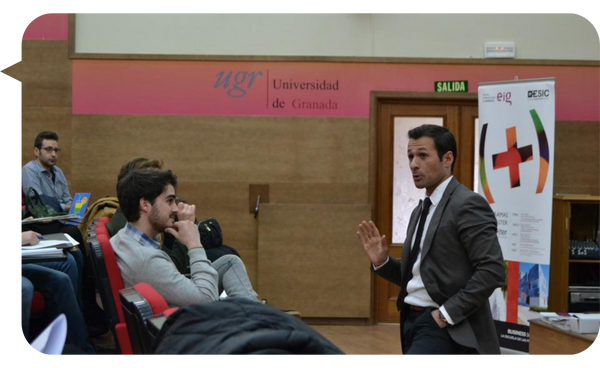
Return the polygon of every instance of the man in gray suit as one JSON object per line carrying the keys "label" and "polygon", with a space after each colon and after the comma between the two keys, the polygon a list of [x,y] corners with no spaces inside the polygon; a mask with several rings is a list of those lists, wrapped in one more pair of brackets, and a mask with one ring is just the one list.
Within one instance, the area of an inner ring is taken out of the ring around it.
{"label": "man in gray suit", "polygon": [[451,132],[442,126],[424,125],[409,131],[408,157],[414,182],[417,188],[426,188],[426,197],[412,212],[400,262],[389,255],[389,248],[385,234],[381,236],[374,223],[364,221],[359,225],[357,235],[371,263],[373,272],[402,287],[397,303],[401,316],[402,349],[405,354],[466,354],[471,353],[500,354],[499,344],[488,300],[494,290],[505,283],[505,274],[502,253],[497,237],[497,224],[494,213],[484,198],[461,185],[452,175],[457,153],[456,142]]}

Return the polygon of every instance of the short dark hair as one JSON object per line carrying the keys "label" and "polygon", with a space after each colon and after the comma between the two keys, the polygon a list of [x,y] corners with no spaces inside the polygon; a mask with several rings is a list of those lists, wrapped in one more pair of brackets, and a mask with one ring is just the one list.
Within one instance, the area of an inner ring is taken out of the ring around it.
{"label": "short dark hair", "polygon": [[427,124],[414,128],[408,132],[409,139],[418,139],[422,137],[429,137],[433,139],[438,156],[441,162],[443,157],[448,151],[452,152],[454,160],[451,166],[451,171],[452,173],[457,159],[457,144],[454,135],[445,127],[437,125]]}
{"label": "short dark hair", "polygon": [[44,139],[49,140],[53,140],[58,141],[59,139],[57,133],[50,131],[42,131],[42,132],[38,134],[36,138],[34,143],[34,147],[41,149],[42,145]]}
{"label": "short dark hair", "polygon": [[153,204],[156,199],[164,191],[168,184],[172,184],[173,188],[177,186],[177,177],[169,170],[163,170],[149,168],[145,169],[135,169],[131,170],[117,182],[117,195],[121,209],[126,219],[130,222],[134,222],[140,219],[139,202],[143,198],[149,201]]}
{"label": "short dark hair", "polygon": [[162,164],[163,164],[162,160],[155,160],[157,159],[152,160],[147,158],[142,157],[138,157],[128,161],[121,167],[118,177],[119,182],[130,170],[137,169],[148,169],[146,168],[162,169]]}

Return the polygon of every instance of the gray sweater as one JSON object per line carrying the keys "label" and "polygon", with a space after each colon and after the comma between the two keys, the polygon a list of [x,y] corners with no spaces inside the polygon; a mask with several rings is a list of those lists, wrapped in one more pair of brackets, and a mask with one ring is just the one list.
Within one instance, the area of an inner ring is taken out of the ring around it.
{"label": "gray sweater", "polygon": [[150,284],[158,293],[162,295],[170,306],[182,307],[193,304],[202,304],[218,300],[218,274],[207,258],[204,248],[196,248],[189,251],[191,275],[190,280],[181,274],[166,253],[148,246],[144,247],[136,240],[125,233],[125,229],[121,229],[110,241],[116,256],[117,261],[124,283],[124,287],[132,287],[136,284],[144,282]]}

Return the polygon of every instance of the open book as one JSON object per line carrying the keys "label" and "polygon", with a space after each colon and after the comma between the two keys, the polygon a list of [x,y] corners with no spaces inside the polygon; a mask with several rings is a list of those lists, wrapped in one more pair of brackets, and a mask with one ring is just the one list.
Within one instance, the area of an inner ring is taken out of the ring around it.
{"label": "open book", "polygon": [[67,234],[59,233],[53,234],[44,235],[38,244],[34,245],[28,245],[22,246],[22,257],[45,256],[58,256],[62,254],[64,249],[73,247],[79,244],[77,241]]}

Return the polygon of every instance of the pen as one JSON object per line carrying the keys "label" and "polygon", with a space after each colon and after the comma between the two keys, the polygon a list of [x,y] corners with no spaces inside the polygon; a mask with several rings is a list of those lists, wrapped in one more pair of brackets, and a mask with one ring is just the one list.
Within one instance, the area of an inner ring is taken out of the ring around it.
{"label": "pen", "polygon": [[46,238],[42,236],[37,236],[38,239],[42,240],[46,240]]}

